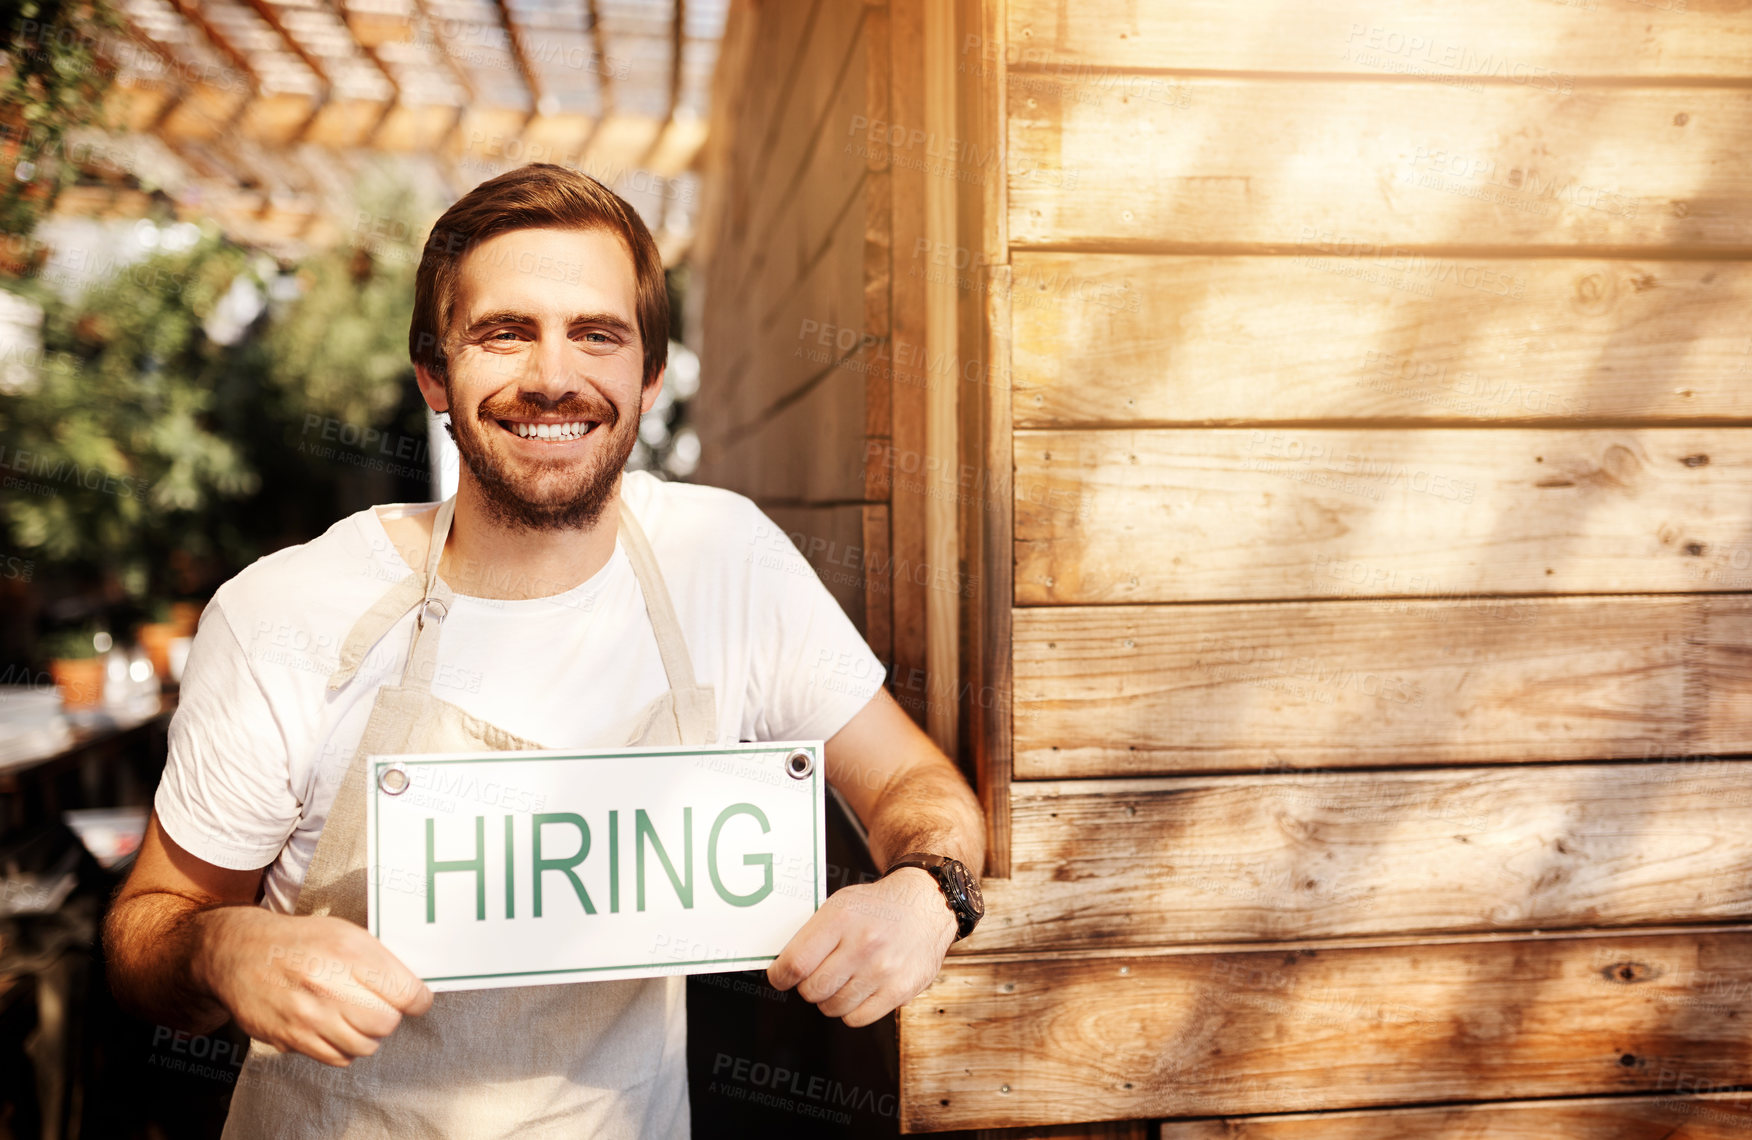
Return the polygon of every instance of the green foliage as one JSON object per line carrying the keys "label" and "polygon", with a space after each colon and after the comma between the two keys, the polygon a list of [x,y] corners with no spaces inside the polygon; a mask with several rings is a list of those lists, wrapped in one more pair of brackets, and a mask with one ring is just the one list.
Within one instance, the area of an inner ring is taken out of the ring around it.
{"label": "green foliage", "polygon": [[342,249],[317,255],[299,267],[302,292],[298,300],[273,322],[266,337],[271,377],[299,414],[311,413],[357,424],[377,423],[396,406],[412,377],[406,342],[413,292],[413,268],[398,256],[375,259],[361,249]]}
{"label": "green foliage", "polygon": [[259,487],[258,477],[238,445],[212,430],[207,418],[215,389],[233,354],[208,339],[201,325],[249,262],[243,251],[210,234],[186,252],[162,253],[130,266],[71,305],[35,289],[45,311],[42,366],[35,386],[0,396],[0,439],[14,483],[2,507],[11,542],[52,562],[114,569],[136,597],[147,590],[150,571],[175,549],[198,555],[206,553],[198,518],[218,499],[248,496]]}
{"label": "green foliage", "polygon": [[68,130],[102,122],[103,100],[111,80],[96,51],[94,32],[119,30],[120,22],[106,0],[25,0],[0,6],[8,41],[7,70],[0,78],[0,201],[0,233],[27,235],[77,173],[72,163],[59,161]]}
{"label": "green foliage", "polygon": [[[387,498],[411,482],[418,497],[424,482],[418,459],[390,474],[368,468],[369,457],[328,446],[337,420],[358,440],[366,427],[423,442],[425,426],[405,348],[416,259],[405,245],[375,244],[371,252],[352,247],[312,254],[286,278],[275,263],[208,232],[191,248],[129,264],[70,304],[31,278],[0,283],[44,307],[41,362],[34,384],[0,395],[0,471],[7,479],[0,515],[10,546],[55,566],[113,576],[134,599],[199,592],[269,550],[315,533],[343,512]],[[275,300],[234,345],[217,344],[205,331],[217,307],[240,277]]]}

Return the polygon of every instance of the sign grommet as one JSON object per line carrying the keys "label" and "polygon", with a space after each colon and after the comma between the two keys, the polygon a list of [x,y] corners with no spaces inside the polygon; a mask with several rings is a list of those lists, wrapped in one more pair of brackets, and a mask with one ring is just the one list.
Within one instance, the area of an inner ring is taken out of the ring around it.
{"label": "sign grommet", "polygon": [[410,778],[404,766],[398,763],[387,766],[381,772],[379,776],[379,786],[384,793],[390,795],[399,795],[406,791],[411,784]]}
{"label": "sign grommet", "polygon": [[786,757],[785,768],[788,775],[793,779],[802,780],[809,778],[813,772],[814,764],[813,756],[808,752],[800,749],[792,752]]}

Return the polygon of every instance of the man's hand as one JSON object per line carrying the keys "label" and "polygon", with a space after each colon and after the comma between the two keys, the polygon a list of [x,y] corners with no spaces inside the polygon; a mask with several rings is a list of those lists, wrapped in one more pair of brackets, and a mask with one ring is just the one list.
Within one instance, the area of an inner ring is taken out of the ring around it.
{"label": "man's hand", "polygon": [[296,1051],[328,1065],[344,1067],[357,1057],[372,1055],[406,1014],[421,1015],[433,1004],[432,991],[371,934],[352,923],[334,917],[277,915],[255,907],[231,906],[208,911],[200,916],[206,935],[191,967],[196,977],[232,1014],[241,1028],[251,1036],[283,1050]]}
{"label": "man's hand", "polygon": [[769,981],[780,992],[792,988],[827,1016],[838,1017],[854,1029],[872,1023],[919,993],[936,977],[958,926],[935,879],[923,870],[909,866],[872,883],[850,885],[831,895],[790,941],[767,971]]}

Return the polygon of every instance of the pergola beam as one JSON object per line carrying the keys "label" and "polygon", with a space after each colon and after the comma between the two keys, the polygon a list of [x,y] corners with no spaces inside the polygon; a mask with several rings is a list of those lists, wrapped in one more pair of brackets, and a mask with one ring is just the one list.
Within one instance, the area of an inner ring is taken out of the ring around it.
{"label": "pergola beam", "polygon": [[357,51],[367,58],[390,87],[391,99],[385,106],[365,138],[366,145],[373,143],[396,110],[402,106],[403,91],[400,83],[382,60],[374,48],[364,43],[354,30],[344,9],[335,6],[331,0],[330,11],[345,30],[349,40]]}
{"label": "pergola beam", "polygon": [[597,0],[585,0],[593,47],[597,64],[596,73],[601,95],[601,113],[598,120],[607,119],[616,104],[615,93],[610,72],[603,28]]}
{"label": "pergola beam", "polygon": [[496,6],[502,26],[508,37],[519,72],[531,101],[529,114],[525,121],[525,125],[539,113],[545,92],[532,64],[519,27],[510,10],[508,0],[496,0]]}
{"label": "pergola beam", "polygon": [[322,64],[285,25],[279,14],[268,0],[246,0],[250,8],[273,29],[290,51],[299,58],[318,80],[319,90],[309,115],[289,141],[294,144],[303,141],[330,100],[334,82]]}

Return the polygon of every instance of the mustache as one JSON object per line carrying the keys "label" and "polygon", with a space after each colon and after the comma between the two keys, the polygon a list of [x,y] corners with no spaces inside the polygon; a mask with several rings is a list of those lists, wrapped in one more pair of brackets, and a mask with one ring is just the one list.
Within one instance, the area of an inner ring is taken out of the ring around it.
{"label": "mustache", "polygon": [[569,420],[591,420],[612,428],[618,421],[619,411],[610,401],[580,393],[568,393],[556,399],[532,392],[524,392],[501,401],[483,403],[477,411],[481,421],[556,416]]}

